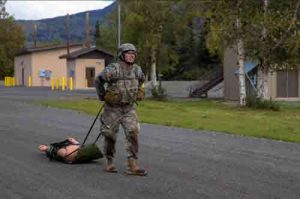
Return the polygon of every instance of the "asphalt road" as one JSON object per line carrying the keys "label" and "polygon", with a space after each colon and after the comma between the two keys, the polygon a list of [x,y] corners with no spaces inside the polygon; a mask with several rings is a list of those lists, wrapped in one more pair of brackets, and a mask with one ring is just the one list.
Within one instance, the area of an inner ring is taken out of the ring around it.
{"label": "asphalt road", "polygon": [[[122,199],[161,198],[187,199],[214,198],[227,199],[244,198],[281,198],[285,199],[300,198],[300,144],[229,135],[221,133],[197,131],[146,124],[142,124],[142,131],[140,135],[140,164],[148,170],[149,175],[145,177],[128,176],[124,173],[126,169],[124,135],[120,131],[118,139],[116,164],[119,170],[118,174],[111,174],[104,171],[105,163],[103,159],[88,164],[70,165],[48,160],[44,155],[38,152],[37,147],[40,143],[48,143],[61,140],[70,135],[82,139],[87,131],[94,117],[74,111],[44,107],[31,103],[33,100],[51,98],[57,98],[61,99],[79,97],[88,98],[95,97],[94,91],[60,92],[52,92],[48,89],[38,88],[0,88],[0,199],[7,199],[69,199],[88,199],[92,198],[103,199],[118,198]],[[91,141],[96,136],[99,127],[98,124],[91,137]],[[98,144],[102,147],[102,139]]]}

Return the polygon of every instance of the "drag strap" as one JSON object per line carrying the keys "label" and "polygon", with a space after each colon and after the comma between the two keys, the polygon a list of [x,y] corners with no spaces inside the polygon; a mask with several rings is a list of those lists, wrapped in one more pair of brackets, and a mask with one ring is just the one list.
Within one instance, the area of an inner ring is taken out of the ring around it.
{"label": "drag strap", "polygon": [[104,107],[105,103],[104,103],[99,110],[99,111],[90,128],[87,134],[84,139],[83,143],[80,145],[83,146],[84,145],[90,133],[93,128],[93,127],[99,116],[102,111],[103,107]]}

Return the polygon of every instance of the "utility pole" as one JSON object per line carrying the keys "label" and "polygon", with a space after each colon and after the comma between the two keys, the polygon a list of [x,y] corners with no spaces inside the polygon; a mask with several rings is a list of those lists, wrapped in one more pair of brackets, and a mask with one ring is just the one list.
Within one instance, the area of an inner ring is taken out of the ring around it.
{"label": "utility pole", "polygon": [[118,48],[121,44],[121,9],[120,0],[118,2]]}
{"label": "utility pole", "polygon": [[37,46],[37,26],[35,23],[33,26],[33,36],[34,48],[38,47]]}
{"label": "utility pole", "polygon": [[87,12],[86,15],[86,37],[85,46],[88,48],[90,48],[90,32],[89,17],[89,12]]}
{"label": "utility pole", "polygon": [[70,52],[70,17],[68,13],[67,15],[66,23],[67,37],[67,54],[71,53]]}

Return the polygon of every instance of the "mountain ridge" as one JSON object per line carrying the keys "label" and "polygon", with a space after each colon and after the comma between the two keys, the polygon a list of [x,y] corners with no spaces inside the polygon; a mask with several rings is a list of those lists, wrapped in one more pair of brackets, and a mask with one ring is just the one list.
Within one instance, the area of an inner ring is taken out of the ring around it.
{"label": "mountain ridge", "polygon": [[[36,20],[16,20],[17,23],[22,26],[24,32],[26,36],[26,47],[33,47],[33,27],[35,23],[37,26],[37,33],[36,38],[39,43],[55,42],[62,43],[66,43],[67,38],[66,25],[66,15],[62,16],[59,16],[51,18],[47,18]],[[89,12],[90,24],[90,41],[93,41],[94,28],[97,20],[100,22],[100,26],[106,24],[105,17],[116,9],[116,4],[115,2],[110,5],[102,9],[92,10],[77,13],[73,14],[70,14],[70,39],[72,43],[79,42],[84,42],[85,34],[85,18],[86,12]]]}

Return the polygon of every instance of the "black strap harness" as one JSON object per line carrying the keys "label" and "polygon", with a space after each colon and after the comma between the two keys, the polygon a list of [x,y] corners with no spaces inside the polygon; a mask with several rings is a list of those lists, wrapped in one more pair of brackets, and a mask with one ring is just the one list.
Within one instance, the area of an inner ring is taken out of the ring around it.
{"label": "black strap harness", "polygon": [[[65,158],[69,156],[77,151],[81,148],[85,146],[84,145],[94,126],[99,116],[102,111],[105,104],[103,104],[99,110],[99,111],[94,120],[88,132],[85,137],[83,142],[78,149],[75,150],[65,156]],[[95,140],[92,144],[95,144],[101,136],[102,134],[102,132],[100,132]]]}
{"label": "black strap harness", "polygon": [[[103,109],[104,105],[104,103],[100,108],[98,113],[95,118],[91,126],[82,143],[83,144],[77,144],[81,146],[77,149],[68,154],[64,157],[59,156],[57,153],[59,149],[66,147],[70,145],[77,145],[73,143],[72,143],[67,139],[63,141],[54,143],[51,143],[49,148],[46,153],[46,156],[51,160],[55,159],[56,160],[61,161],[65,161],[65,158],[85,147],[85,143],[93,128],[99,116]],[[102,134],[102,132],[100,132],[94,142],[91,144],[89,145],[95,145],[95,144],[101,136]],[[100,152],[101,154],[101,151]]]}

